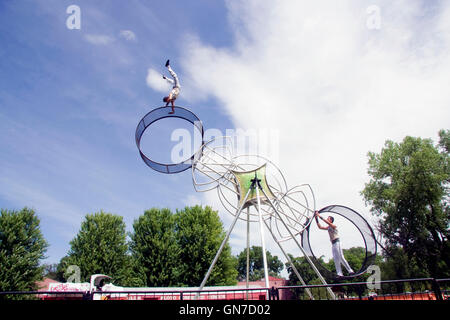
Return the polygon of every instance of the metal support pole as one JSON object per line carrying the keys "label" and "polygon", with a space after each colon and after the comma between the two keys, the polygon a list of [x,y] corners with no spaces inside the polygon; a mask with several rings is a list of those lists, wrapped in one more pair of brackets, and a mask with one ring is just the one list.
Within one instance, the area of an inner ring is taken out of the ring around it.
{"label": "metal support pole", "polygon": [[[275,241],[278,245],[288,262],[291,266],[294,272],[302,284],[302,285],[306,286],[306,284],[299,272],[292,261],[284,250],[281,244],[282,243],[279,243],[276,237],[272,231],[267,224],[267,223],[268,222],[264,221],[265,224],[272,236]],[[305,290],[312,301],[314,298],[309,288],[306,288]]]}
{"label": "metal support pole", "polygon": [[200,292],[204,287],[212,271],[212,270],[217,262],[219,257],[223,250],[238,219],[241,213],[250,193],[252,189],[253,188],[249,188],[249,189],[240,208],[236,214],[234,219],[231,225],[214,258],[202,282],[196,295],[196,299],[198,299]]}
{"label": "metal support pole", "polygon": [[432,287],[435,293],[436,299],[437,300],[443,300],[443,296],[441,291],[440,288],[438,281],[434,278],[432,280]]}
{"label": "metal support pole", "polygon": [[[249,213],[250,209],[251,208],[247,207],[247,242],[246,246],[247,246],[246,251],[247,255],[246,260],[246,288],[249,289],[249,275],[250,255],[250,211]],[[248,299],[248,291],[247,289],[246,293],[247,301]]]}
{"label": "metal support pole", "polygon": [[259,221],[261,240],[262,244],[263,264],[264,268],[265,284],[266,288],[269,288],[269,282],[268,271],[267,260],[265,242],[263,219],[261,211],[260,197],[259,190],[261,187],[259,181],[256,176],[256,173],[255,176],[254,180],[257,185],[256,187],[257,209],[259,217]]}
{"label": "metal support pole", "polygon": [[[326,281],[325,280],[316,267],[309,256],[306,253],[303,248],[298,241],[284,221],[278,211],[275,207],[272,202],[267,196],[264,190],[261,187],[261,190],[264,195],[267,199],[275,213],[286,229],[289,233],[291,237],[295,242],[297,245],[301,250],[303,254],[319,278],[321,282],[325,285],[327,285]],[[334,293],[329,286],[328,288],[327,286],[327,290],[333,300],[336,300],[336,297]]]}

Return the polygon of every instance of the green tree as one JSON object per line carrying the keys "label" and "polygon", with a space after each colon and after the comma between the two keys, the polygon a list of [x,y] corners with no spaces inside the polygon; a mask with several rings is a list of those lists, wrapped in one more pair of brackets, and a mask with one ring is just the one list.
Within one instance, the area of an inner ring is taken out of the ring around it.
{"label": "green tree", "polygon": [[[302,278],[307,285],[322,284],[322,283],[305,257],[294,257],[289,253],[289,257],[292,262]],[[288,282],[289,286],[299,286],[303,285],[299,278],[298,278],[291,265],[287,261],[286,266],[288,274]],[[328,296],[326,288],[315,288],[310,290],[311,294],[313,295],[315,299],[322,299]],[[290,289],[291,293],[294,295],[295,299],[310,299],[305,290],[296,288],[297,289]],[[317,259],[320,264],[324,265],[323,256]]]}
{"label": "green tree", "polygon": [[144,212],[144,214],[134,221],[133,227],[134,231],[131,235],[130,249],[136,262],[137,271],[141,276],[146,286],[154,287],[161,286],[167,287],[179,285],[180,280],[180,263],[179,259],[181,250],[177,242],[176,233],[175,215],[168,209],[158,209],[154,208]]}
{"label": "green tree", "polygon": [[59,280],[58,279],[57,269],[59,264],[58,263],[54,263],[52,264],[44,264],[42,265],[43,269],[43,277],[55,280]]}
{"label": "green tree", "polygon": [[[180,284],[190,286],[198,286],[203,279],[221,243],[225,237],[225,233],[217,211],[213,211],[208,205],[204,209],[200,206],[187,207],[183,210],[177,211],[176,216],[176,234],[177,242],[180,248]],[[236,265],[236,260],[231,254],[231,247],[227,244],[224,249],[208,280],[207,285],[232,285],[236,283],[237,274]]]}
{"label": "green tree", "polygon": [[2,209],[0,213],[0,291],[30,291],[36,289],[35,283],[42,279],[43,271],[43,266],[38,265],[43,258],[48,245],[43,236],[40,229],[40,221],[34,211],[25,207],[20,211],[10,211]]}
{"label": "green tree", "polygon": [[57,265],[56,270],[56,275],[55,280],[59,281],[60,282],[66,282],[71,275],[68,269],[70,265],[72,265],[70,262],[71,258],[67,255],[62,258],[61,259]]}
{"label": "green tree", "polygon": [[[128,246],[126,238],[125,224],[122,217],[101,211],[101,212],[86,215],[85,219],[82,223],[79,231],[75,238],[70,242],[71,247],[67,256],[61,260],[59,271],[67,271],[68,265],[77,265],[80,269],[81,281],[89,281],[91,274],[105,274],[112,277],[114,283],[120,285],[132,285],[138,282],[135,276],[132,274],[133,266],[131,257],[128,253]],[[68,273],[64,273],[64,279],[68,277]]]}
{"label": "green tree", "polygon": [[389,249],[389,256],[386,260],[381,266],[381,273],[383,278],[382,280],[400,279],[417,278],[425,277],[428,275],[426,271],[420,269],[415,260],[410,260],[409,258],[401,247],[393,247]]}
{"label": "green tree", "polygon": [[[264,278],[264,271],[263,262],[262,247],[258,246],[252,246],[249,251],[249,281],[255,281]],[[280,261],[277,256],[273,256],[269,251],[266,251],[267,262],[269,274],[271,276],[278,277],[283,268],[283,262]],[[240,280],[245,280],[246,278],[247,254],[247,250],[245,249],[237,256],[238,262],[238,276]]]}
{"label": "green tree", "polygon": [[440,140],[439,141],[439,146],[442,148],[443,152],[449,153],[450,151],[450,130],[440,130],[439,133]]}
{"label": "green tree", "polygon": [[448,277],[450,273],[449,229],[448,186],[450,179],[448,144],[450,132],[441,130],[439,146],[434,146],[432,140],[410,137],[406,137],[400,144],[388,140],[379,154],[369,151],[369,166],[368,173],[371,178],[362,192],[365,202],[371,205],[371,212],[380,218],[377,228],[385,240],[386,258],[390,259],[404,255],[409,261],[407,265],[401,263],[390,266],[408,270],[397,270],[393,274],[406,274],[412,276]]}
{"label": "green tree", "polygon": [[[316,283],[319,279],[317,275],[305,257],[294,257],[289,254],[289,257],[292,262],[302,278],[306,284]],[[286,267],[289,277],[289,285],[293,286],[298,285],[302,285],[301,281],[299,280],[292,267],[289,263],[286,263]],[[318,259],[321,264],[324,264],[323,257],[321,257]]]}

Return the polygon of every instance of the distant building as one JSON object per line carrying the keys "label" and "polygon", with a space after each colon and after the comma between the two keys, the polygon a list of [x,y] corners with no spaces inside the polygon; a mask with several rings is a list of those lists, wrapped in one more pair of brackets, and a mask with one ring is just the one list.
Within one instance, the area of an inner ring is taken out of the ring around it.
{"label": "distant building", "polygon": [[56,283],[60,283],[61,282],[48,278],[43,278],[43,280],[41,281],[36,282],[37,290],[40,291],[49,291],[49,288],[50,284]]}
{"label": "distant building", "polygon": [[[286,279],[269,276],[269,287],[272,288],[272,287],[277,288],[284,286],[288,286],[288,280]],[[288,290],[279,290],[279,299],[282,300],[288,300],[292,298],[292,293]],[[265,287],[265,280],[263,277],[262,279],[255,281],[249,281],[249,285],[252,286]],[[247,286],[246,285],[246,281],[241,281],[236,285],[243,287]]]}

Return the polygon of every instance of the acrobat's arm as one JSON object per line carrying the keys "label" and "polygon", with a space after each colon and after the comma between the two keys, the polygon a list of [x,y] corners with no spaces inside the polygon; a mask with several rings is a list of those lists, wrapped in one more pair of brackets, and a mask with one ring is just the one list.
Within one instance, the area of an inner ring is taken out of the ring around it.
{"label": "acrobat's arm", "polygon": [[316,210],[315,214],[315,218],[318,228],[322,230],[326,230],[328,228],[323,226],[322,226],[319,222],[318,218],[320,217],[321,218],[318,212]]}
{"label": "acrobat's arm", "polygon": [[335,227],[335,226],[329,223],[330,222],[326,220],[321,217],[317,211],[315,213],[316,220],[317,226],[318,224],[319,229],[323,230],[327,230],[329,228],[326,226],[322,226],[319,222],[317,218],[319,218],[326,223],[332,227],[336,228]]}
{"label": "acrobat's arm", "polygon": [[[337,229],[337,226],[332,223],[331,223],[327,220],[321,217],[319,218],[327,224],[333,229]],[[327,227],[326,229],[328,229]]]}
{"label": "acrobat's arm", "polygon": [[174,80],[170,79],[163,75],[163,79],[164,79],[170,83],[173,84],[176,82]]}

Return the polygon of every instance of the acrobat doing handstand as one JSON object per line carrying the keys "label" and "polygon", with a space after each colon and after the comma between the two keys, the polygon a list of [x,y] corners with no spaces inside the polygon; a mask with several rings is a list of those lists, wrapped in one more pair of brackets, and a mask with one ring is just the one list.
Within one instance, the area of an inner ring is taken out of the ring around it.
{"label": "acrobat doing handstand", "polygon": [[[353,274],[354,272],[345,258],[341,247],[338,232],[337,227],[334,223],[334,218],[330,215],[326,220],[320,216],[318,211],[316,211],[315,214],[317,224],[319,229],[328,231],[330,239],[332,246],[332,253],[335,265],[336,271],[338,277],[343,277],[342,269],[341,264],[345,267],[350,274]],[[322,226],[319,222],[317,218],[319,218],[329,226]]]}
{"label": "acrobat doing handstand", "polygon": [[171,75],[173,79],[174,80],[170,79],[163,75],[163,79],[167,80],[169,83],[173,84],[173,87],[169,95],[164,97],[163,100],[166,104],[166,108],[171,103],[172,111],[168,113],[173,115],[174,111],[174,102],[177,98],[180,92],[180,87],[179,80],[177,75],[172,69],[170,65],[170,61],[168,59],[165,65]]}

